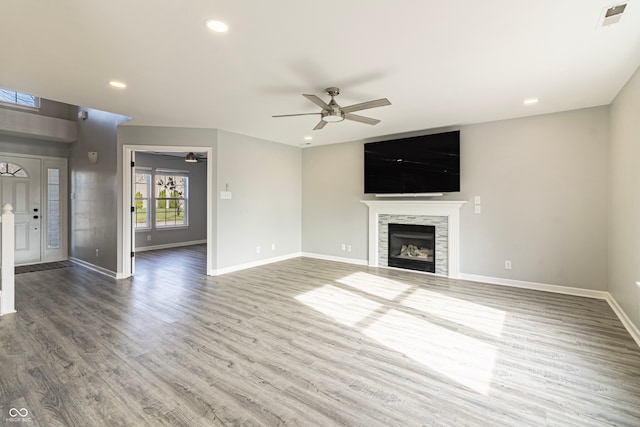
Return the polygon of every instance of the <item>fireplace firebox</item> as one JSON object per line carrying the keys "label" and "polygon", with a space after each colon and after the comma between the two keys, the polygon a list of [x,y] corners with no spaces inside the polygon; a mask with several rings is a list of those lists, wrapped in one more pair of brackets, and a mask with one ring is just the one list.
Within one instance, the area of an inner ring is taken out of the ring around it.
{"label": "fireplace firebox", "polygon": [[388,266],[435,273],[435,226],[408,224],[400,224],[388,223]]}

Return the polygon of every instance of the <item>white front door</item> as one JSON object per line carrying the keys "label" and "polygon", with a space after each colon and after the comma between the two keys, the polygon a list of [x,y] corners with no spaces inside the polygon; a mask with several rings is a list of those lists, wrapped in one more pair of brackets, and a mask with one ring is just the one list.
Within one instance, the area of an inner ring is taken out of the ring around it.
{"label": "white front door", "polygon": [[0,206],[10,203],[13,207],[13,211],[15,215],[15,261],[16,265],[23,264],[36,263],[41,261],[41,222],[42,210],[40,204],[41,196],[40,192],[41,182],[41,159],[14,157],[0,156]]}

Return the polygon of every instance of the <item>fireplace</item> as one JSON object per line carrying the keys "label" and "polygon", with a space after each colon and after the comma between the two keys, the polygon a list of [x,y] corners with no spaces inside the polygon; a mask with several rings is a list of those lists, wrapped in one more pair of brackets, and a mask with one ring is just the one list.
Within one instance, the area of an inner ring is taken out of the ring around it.
{"label": "fireplace", "polygon": [[459,240],[460,226],[460,210],[466,201],[426,200],[363,200],[362,202],[368,206],[369,220],[369,237],[368,266],[373,267],[388,267],[388,224],[430,225],[435,226],[436,231],[435,248],[435,274],[454,278],[458,278],[460,274],[459,264],[460,254],[460,244]]}
{"label": "fireplace", "polygon": [[388,266],[435,273],[435,245],[436,227],[432,225],[402,224],[388,223]]}

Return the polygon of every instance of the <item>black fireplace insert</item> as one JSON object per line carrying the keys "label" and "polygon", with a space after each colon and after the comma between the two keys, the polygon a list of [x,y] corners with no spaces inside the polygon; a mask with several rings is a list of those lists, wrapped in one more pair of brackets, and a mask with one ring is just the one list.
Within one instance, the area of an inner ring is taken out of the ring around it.
{"label": "black fireplace insert", "polygon": [[435,273],[435,226],[408,224],[396,224],[390,223],[388,226],[388,266]]}

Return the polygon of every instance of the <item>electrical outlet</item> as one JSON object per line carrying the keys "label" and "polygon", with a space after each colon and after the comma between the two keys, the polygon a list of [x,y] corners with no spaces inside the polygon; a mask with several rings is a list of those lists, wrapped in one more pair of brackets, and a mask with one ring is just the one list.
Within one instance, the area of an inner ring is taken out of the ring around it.
{"label": "electrical outlet", "polygon": [[351,245],[347,245],[347,252],[351,252]]}
{"label": "electrical outlet", "polygon": [[479,205],[481,204],[481,197],[479,196],[475,196],[474,200],[474,204]]}
{"label": "electrical outlet", "polygon": [[271,247],[272,251],[275,251],[276,250],[276,246],[275,243],[272,243]]}
{"label": "electrical outlet", "polygon": [[475,205],[475,212],[476,214],[480,214],[481,212],[481,205]]}
{"label": "electrical outlet", "polygon": [[344,251],[346,250],[346,245],[347,244],[343,243],[341,245],[341,250]]}
{"label": "electrical outlet", "polygon": [[260,254],[259,253],[261,252],[261,250],[260,246],[256,246],[256,253]]}
{"label": "electrical outlet", "polygon": [[151,235],[147,235],[147,241],[151,241],[151,237],[152,239]]}
{"label": "electrical outlet", "polygon": [[96,249],[95,252],[96,259],[97,258],[99,257],[99,249]]}
{"label": "electrical outlet", "polygon": [[505,268],[505,269],[510,270],[512,269],[512,261],[510,260],[505,260],[504,264]]}

